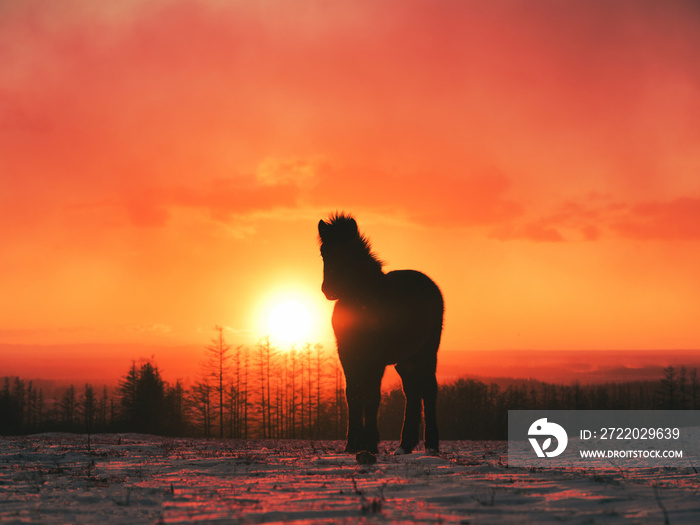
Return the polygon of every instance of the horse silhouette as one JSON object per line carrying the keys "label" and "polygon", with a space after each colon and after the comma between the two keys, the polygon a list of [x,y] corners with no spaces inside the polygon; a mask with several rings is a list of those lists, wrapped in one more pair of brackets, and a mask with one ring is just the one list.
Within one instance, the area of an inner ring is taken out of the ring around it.
{"label": "horse silhouette", "polygon": [[436,417],[437,382],[435,373],[443,323],[444,305],[441,291],[433,281],[422,273],[411,270],[401,270],[384,273],[383,264],[372,251],[369,241],[359,230],[354,217],[340,213],[332,215],[327,222],[321,220],[318,225],[324,269],[322,290],[327,299],[336,301],[332,317],[332,325],[336,337],[338,354],[345,374],[348,411],[347,452],[354,453],[362,451],[377,453],[379,440],[377,418],[381,395],[381,382],[386,366],[394,365],[402,381],[405,400],[405,411],[400,445],[394,454],[409,454],[418,445],[422,404],[425,416],[425,447],[428,454],[438,454],[439,438]]}

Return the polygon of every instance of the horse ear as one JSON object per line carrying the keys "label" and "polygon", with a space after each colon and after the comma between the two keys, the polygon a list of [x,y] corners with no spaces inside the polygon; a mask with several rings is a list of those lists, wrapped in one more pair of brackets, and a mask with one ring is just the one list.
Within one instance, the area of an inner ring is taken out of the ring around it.
{"label": "horse ear", "polygon": [[354,230],[353,234],[354,233],[358,233],[359,231],[358,225],[357,224],[354,218],[350,218],[350,219],[349,223]]}
{"label": "horse ear", "polygon": [[322,239],[323,238],[326,231],[327,231],[328,225],[327,223],[322,220],[320,220],[318,224],[318,229],[319,235]]}

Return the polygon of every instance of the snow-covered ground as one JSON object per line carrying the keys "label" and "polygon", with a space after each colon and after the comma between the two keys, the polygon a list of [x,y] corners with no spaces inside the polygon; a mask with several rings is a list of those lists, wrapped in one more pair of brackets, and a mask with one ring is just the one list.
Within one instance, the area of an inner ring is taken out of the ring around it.
{"label": "snow-covered ground", "polygon": [[403,522],[422,523],[653,523],[688,524],[700,522],[700,475],[693,467],[622,470],[614,465],[595,469],[545,469],[507,468],[505,442],[445,442],[439,459],[419,453],[397,457],[388,453],[396,447],[396,442],[382,442],[378,464],[360,467],[353,457],[339,453],[341,441],[241,441],[167,438],[132,434],[106,434],[93,436],[91,451],[87,450],[85,436],[66,434],[44,434],[25,437],[0,437],[0,523],[243,523],[304,521],[314,523]]}

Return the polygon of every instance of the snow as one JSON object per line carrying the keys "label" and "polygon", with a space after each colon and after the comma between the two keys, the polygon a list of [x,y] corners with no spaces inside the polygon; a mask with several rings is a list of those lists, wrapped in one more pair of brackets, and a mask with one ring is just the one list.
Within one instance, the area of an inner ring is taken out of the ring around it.
{"label": "snow", "polygon": [[658,523],[687,524],[700,522],[700,476],[694,467],[621,469],[611,464],[594,468],[555,469],[507,467],[507,442],[444,441],[440,458],[418,452],[400,457],[390,454],[397,442],[381,442],[377,464],[359,466],[353,456],[340,453],[343,443],[338,441],[264,440],[239,441],[172,438],[132,434],[105,434],[93,436],[91,451],[87,450],[86,436],[54,433],[20,437],[0,437],[0,523],[283,523],[495,523]]}

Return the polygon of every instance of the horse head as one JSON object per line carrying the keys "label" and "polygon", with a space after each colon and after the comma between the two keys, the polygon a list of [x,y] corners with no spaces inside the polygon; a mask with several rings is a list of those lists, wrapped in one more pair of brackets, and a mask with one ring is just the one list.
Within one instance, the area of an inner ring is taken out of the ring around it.
{"label": "horse head", "polygon": [[319,221],[318,229],[321,246],[320,250],[324,263],[324,277],[322,288],[324,295],[330,300],[335,300],[340,298],[361,295],[373,282],[376,278],[382,276],[382,262],[373,254],[368,240],[360,232],[354,217],[340,213],[332,216],[329,221]]}
{"label": "horse head", "polygon": [[357,224],[354,218],[342,215],[335,215],[329,222],[319,221],[318,229],[321,245],[320,249],[324,264],[323,275],[322,291],[328,300],[337,300],[351,290],[351,283],[349,283],[350,270],[347,257],[348,247],[353,239],[357,239],[359,235]]}

